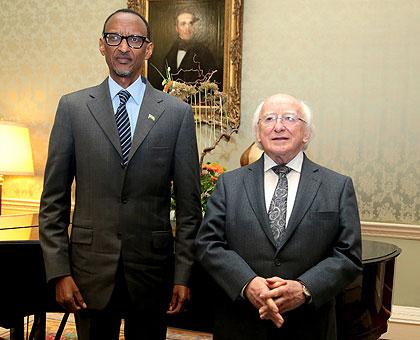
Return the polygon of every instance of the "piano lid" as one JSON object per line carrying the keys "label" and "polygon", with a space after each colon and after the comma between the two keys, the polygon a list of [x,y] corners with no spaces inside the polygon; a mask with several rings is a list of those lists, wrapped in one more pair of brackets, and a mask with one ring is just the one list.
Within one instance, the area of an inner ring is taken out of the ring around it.
{"label": "piano lid", "polygon": [[379,261],[386,261],[393,258],[397,257],[401,253],[401,249],[395,245],[387,243],[367,240],[362,240],[362,250],[363,264],[367,264],[376,263]]}

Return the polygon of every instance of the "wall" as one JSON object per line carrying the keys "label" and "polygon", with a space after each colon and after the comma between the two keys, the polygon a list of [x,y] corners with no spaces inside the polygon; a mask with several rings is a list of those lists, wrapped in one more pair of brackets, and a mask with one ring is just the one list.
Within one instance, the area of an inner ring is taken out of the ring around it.
{"label": "wall", "polygon": [[420,86],[420,27],[418,23],[420,8],[418,1],[378,0],[335,0],[289,1],[247,0],[244,5],[242,96],[242,118],[240,132],[234,142],[217,155],[229,168],[238,167],[240,153],[252,142],[251,129],[251,117],[256,106],[266,96],[280,92],[290,93],[306,101],[313,109],[316,134],[308,153],[314,160],[352,176],[355,181],[363,220],[413,224],[420,224],[420,154],[418,150],[420,139],[420,116],[416,110],[420,105],[420,98],[417,93]]}
{"label": "wall", "polygon": [[[420,225],[420,154],[417,147],[420,141],[420,119],[416,109],[420,106],[420,98],[416,92],[420,87],[420,33],[418,0],[313,0],[309,1],[297,0],[271,1],[267,0],[245,0],[244,5],[242,96],[242,119],[239,134],[207,159],[218,160],[229,169],[238,167],[240,154],[253,140],[251,133],[251,117],[256,105],[265,97],[276,92],[286,92],[303,99],[313,108],[316,135],[307,153],[316,161],[353,177],[357,191],[362,220],[385,223],[401,223],[416,226]],[[0,16],[0,119],[16,120],[29,126],[33,143],[36,177],[27,179],[6,177],[3,197],[38,201],[42,186],[42,174],[45,163],[48,137],[59,97],[64,93],[99,83],[107,74],[106,66],[98,50],[98,40],[104,19],[110,12],[126,5],[124,0],[100,1],[51,1],[0,0],[1,9]],[[398,275],[394,303],[420,307],[415,285],[420,277],[418,266],[412,266],[412,258],[419,256],[418,241],[403,241],[401,245],[403,252],[397,265]]]}

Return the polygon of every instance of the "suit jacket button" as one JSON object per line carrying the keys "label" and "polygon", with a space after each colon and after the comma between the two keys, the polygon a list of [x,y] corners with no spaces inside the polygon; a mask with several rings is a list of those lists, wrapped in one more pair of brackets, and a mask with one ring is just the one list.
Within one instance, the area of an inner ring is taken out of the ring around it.
{"label": "suit jacket button", "polygon": [[128,199],[126,198],[122,198],[121,202],[124,204],[126,204],[128,201]]}
{"label": "suit jacket button", "polygon": [[280,266],[281,264],[281,260],[279,259],[275,259],[275,264],[276,266]]}

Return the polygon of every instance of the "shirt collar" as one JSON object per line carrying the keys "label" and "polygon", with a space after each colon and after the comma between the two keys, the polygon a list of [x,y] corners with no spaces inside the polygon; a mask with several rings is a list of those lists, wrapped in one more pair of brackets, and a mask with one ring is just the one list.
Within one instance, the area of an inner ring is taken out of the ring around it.
{"label": "shirt collar", "polygon": [[[303,162],[303,153],[301,150],[291,161],[286,164],[286,166],[299,173],[301,173],[302,166]],[[264,172],[270,171],[272,167],[277,165],[277,163],[273,160],[265,153],[264,154]]]}
{"label": "shirt collar", "polygon": [[[138,106],[139,104],[139,100],[141,93],[145,91],[145,85],[146,87],[145,78],[144,80],[141,76],[127,88],[124,90],[127,90],[130,94],[133,99]],[[124,89],[123,87],[122,87],[109,76],[108,78],[108,82],[110,93],[111,99],[114,100],[115,96],[117,96],[120,91]]]}

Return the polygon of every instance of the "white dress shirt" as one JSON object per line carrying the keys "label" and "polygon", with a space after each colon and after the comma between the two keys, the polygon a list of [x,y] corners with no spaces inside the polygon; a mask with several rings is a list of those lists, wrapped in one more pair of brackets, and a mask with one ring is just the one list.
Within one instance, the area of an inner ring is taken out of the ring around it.
{"label": "white dress shirt", "polygon": [[[286,166],[292,169],[287,175],[288,187],[287,203],[286,218],[286,228],[294,205],[295,200],[300,177],[303,160],[303,153],[301,150]],[[271,168],[277,165],[267,154],[264,154],[264,188],[266,209],[268,213],[271,202],[279,177]]]}
{"label": "white dress shirt", "polygon": [[[146,81],[143,77],[139,76],[137,80],[128,87],[126,89],[131,95],[126,104],[127,113],[129,117],[131,133],[131,139],[133,139],[134,134],[140,109],[143,99],[146,87]],[[120,103],[118,93],[124,89],[109,76],[108,78],[108,82],[114,113],[115,114]]]}
{"label": "white dress shirt", "polygon": [[[182,61],[186,54],[186,51],[184,50],[178,50],[177,55],[177,68],[179,68],[179,67],[182,62]],[[175,71],[174,69],[173,71]]]}

